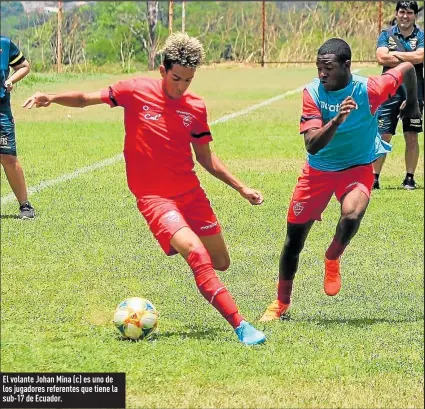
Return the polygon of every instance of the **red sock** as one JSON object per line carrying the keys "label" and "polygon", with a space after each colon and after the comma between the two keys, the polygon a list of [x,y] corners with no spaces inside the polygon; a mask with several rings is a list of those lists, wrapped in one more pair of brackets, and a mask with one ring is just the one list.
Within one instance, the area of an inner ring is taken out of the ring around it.
{"label": "red sock", "polygon": [[293,280],[279,280],[278,285],[278,290],[277,299],[283,303],[286,304],[290,304],[291,300],[291,296],[293,283]]}
{"label": "red sock", "polygon": [[346,247],[347,246],[340,243],[334,238],[331,244],[327,250],[325,254],[326,258],[329,260],[336,260],[340,258],[344,251]]}
{"label": "red sock", "polygon": [[212,304],[229,323],[234,328],[238,327],[244,318],[239,314],[237,305],[225,286],[219,279],[212,266],[211,259],[207,251],[204,247],[198,247],[188,254],[187,261],[194,274],[196,284],[199,290],[206,300]]}

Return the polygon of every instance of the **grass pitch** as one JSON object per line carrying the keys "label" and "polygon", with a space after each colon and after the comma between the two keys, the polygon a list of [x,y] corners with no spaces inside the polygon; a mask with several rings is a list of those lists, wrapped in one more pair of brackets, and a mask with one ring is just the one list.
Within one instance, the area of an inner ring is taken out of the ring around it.
{"label": "grass pitch", "polygon": [[[342,260],[343,288],[337,297],[327,297],[322,290],[323,254],[332,239],[340,208],[334,198],[324,215],[324,220],[314,226],[302,254],[295,286],[290,320],[261,325],[257,321],[275,294],[278,260],[284,237],[287,206],[306,154],[298,128],[302,94],[297,93],[246,115],[212,126],[214,150],[235,174],[264,193],[265,203],[253,208],[234,191],[199,168],[198,173],[222,225],[233,262],[229,270],[220,274],[247,319],[266,331],[268,339],[264,346],[249,348],[240,344],[230,327],[198,293],[188,266],[178,257],[166,258],[150,233],[126,185],[124,163],[120,161],[47,188],[29,197],[39,214],[33,222],[14,219],[17,209],[15,201],[1,207],[1,370],[28,372],[127,372],[127,408],[423,408],[424,333],[423,320],[423,239],[423,188],[408,193],[399,187],[404,175],[404,139],[399,135],[394,138],[394,151],[388,158],[381,178],[382,190],[375,192],[359,232],[347,250]],[[30,187],[120,154],[123,143],[122,109],[100,106],[77,109],[56,106],[29,111],[20,108],[25,98],[35,91],[97,90],[117,81],[118,77],[61,77],[37,75],[22,81],[12,98],[17,130],[19,155]],[[212,68],[199,70],[191,89],[205,97],[211,121],[306,84],[316,75],[314,68]],[[158,337],[153,342],[123,342],[111,322],[114,309],[120,301],[133,295],[149,298],[161,313]],[[423,187],[423,134],[421,138],[421,159],[415,179]],[[2,171],[1,198],[11,193]],[[363,68],[362,74],[378,73],[378,68]]]}

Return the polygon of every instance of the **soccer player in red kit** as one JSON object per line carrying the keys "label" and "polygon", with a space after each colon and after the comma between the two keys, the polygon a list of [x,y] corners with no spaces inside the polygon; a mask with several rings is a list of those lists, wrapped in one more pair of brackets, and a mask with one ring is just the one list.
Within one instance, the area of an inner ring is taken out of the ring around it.
{"label": "soccer player in red kit", "polygon": [[256,329],[242,317],[231,295],[217,275],[215,270],[225,271],[230,265],[229,254],[217,219],[194,171],[194,163],[191,150],[192,145],[197,160],[207,171],[236,190],[253,205],[260,205],[263,200],[261,193],[248,187],[229,172],[225,166],[211,150],[209,144],[213,139],[208,125],[206,108],[203,99],[187,91],[194,77],[196,69],[202,62],[204,55],[202,44],[196,39],[181,33],[174,33],[165,42],[163,63],[160,67],[161,80],[142,77],[121,81],[105,89],[93,93],[69,92],[57,94],[36,93],[24,102],[24,107],[46,107],[53,103],[73,107],[82,107],[105,103],[112,107],[119,106],[124,108],[125,139],[124,150],[128,186],[136,198],[138,209],[146,220],[153,234],[167,255],[181,254],[192,269],[197,287],[201,293],[220,313],[234,329],[240,341],[248,345],[259,344],[265,342],[265,334]]}
{"label": "soccer player in red kit", "polygon": [[300,128],[307,152],[307,161],[298,180],[288,209],[286,238],[279,261],[279,279],[276,299],[268,307],[260,320],[264,322],[279,319],[288,312],[291,302],[293,281],[298,268],[299,257],[314,222],[321,220],[321,215],[334,194],[340,203],[340,216],[333,239],[325,253],[324,293],[333,297],[341,290],[340,259],[346,248],[357,232],[367,208],[374,179],[372,163],[391,150],[391,146],[383,141],[378,131],[378,106],[395,94],[401,84],[405,85],[407,94],[405,107],[401,112],[406,121],[420,121],[415,70],[411,63],[405,62],[379,76],[363,77],[351,74],[351,48],[343,39],[333,38],[326,41],[318,50],[316,62],[318,77],[306,86],[303,93],[303,104]]}

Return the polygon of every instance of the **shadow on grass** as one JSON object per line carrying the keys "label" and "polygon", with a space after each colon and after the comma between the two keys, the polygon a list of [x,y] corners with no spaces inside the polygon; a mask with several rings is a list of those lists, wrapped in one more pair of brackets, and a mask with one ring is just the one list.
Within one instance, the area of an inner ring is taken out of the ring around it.
{"label": "shadow on grass", "polygon": [[179,337],[183,339],[201,339],[206,338],[211,339],[217,332],[221,332],[221,330],[210,329],[202,331],[193,330],[189,330],[177,331],[161,331],[159,330],[154,333],[143,339],[135,340],[129,339],[119,334],[116,335],[116,339],[120,341],[127,342],[152,342],[162,338]]}
{"label": "shadow on grass", "polygon": [[19,216],[14,214],[9,214],[3,215],[2,213],[0,216],[0,219],[19,219]]}
{"label": "shadow on grass", "polygon": [[[390,186],[382,187],[382,185],[378,191],[381,190],[381,191],[390,190],[402,191],[411,192],[417,190],[424,190],[424,187],[422,186],[417,185],[415,189],[411,190],[404,189],[403,187],[399,186]],[[375,192],[378,190],[372,190]]]}
{"label": "shadow on grass", "polygon": [[385,323],[393,324],[398,323],[416,322],[424,319],[424,315],[417,315],[419,316],[407,317],[402,317],[398,319],[394,318],[369,318],[347,319],[342,318],[340,319],[314,318],[308,318],[296,320],[299,322],[305,322],[312,323],[325,326],[329,325],[342,324],[346,324],[355,327],[362,327],[376,324]]}
{"label": "shadow on grass", "polygon": [[222,330],[209,329],[201,331],[195,329],[193,330],[188,329],[187,331],[170,331],[160,332],[157,336],[161,338],[167,338],[177,336],[177,337],[195,339],[199,339],[206,338],[210,339],[218,332],[222,332]]}

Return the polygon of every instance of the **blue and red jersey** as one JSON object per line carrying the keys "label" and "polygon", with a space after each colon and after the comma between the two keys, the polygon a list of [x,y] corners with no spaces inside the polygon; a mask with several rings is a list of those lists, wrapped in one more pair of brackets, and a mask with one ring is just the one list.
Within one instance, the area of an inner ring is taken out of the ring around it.
{"label": "blue and red jersey", "polygon": [[345,88],[335,91],[327,91],[317,78],[307,85],[303,92],[303,105],[300,126],[300,133],[303,134],[311,128],[321,128],[338,114],[340,105],[344,99],[351,95],[359,108],[350,113],[344,123],[339,126],[333,138],[325,147],[315,154],[307,153],[307,160],[311,167],[324,171],[339,171],[355,166],[370,164],[378,158],[391,150],[391,146],[382,140],[378,132],[377,109],[381,104],[395,94],[396,90],[402,82],[402,76],[398,71],[391,69],[381,76],[373,76],[366,78],[352,74],[351,80]]}
{"label": "blue and red jersey", "polygon": [[[383,47],[388,48],[389,51],[412,52],[424,47],[424,31],[415,25],[412,32],[408,37],[404,37],[397,24],[389,29],[392,35],[386,30],[383,30],[380,34],[377,41],[377,48]],[[415,68],[419,85],[423,86],[424,75],[423,74],[424,65],[423,62],[415,65]],[[404,49],[400,49],[398,45],[392,36],[397,37]],[[383,67],[383,72],[387,71],[390,67]]]}
{"label": "blue and red jersey", "polygon": [[0,112],[10,111],[10,93],[6,91],[5,82],[8,78],[10,73],[10,68],[18,65],[25,61],[25,58],[22,53],[14,43],[8,37],[0,36]]}

